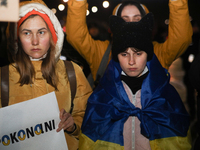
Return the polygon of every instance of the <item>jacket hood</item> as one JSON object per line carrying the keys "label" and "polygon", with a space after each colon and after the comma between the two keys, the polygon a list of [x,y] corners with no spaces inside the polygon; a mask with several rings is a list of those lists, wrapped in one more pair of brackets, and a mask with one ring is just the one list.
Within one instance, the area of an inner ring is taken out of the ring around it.
{"label": "jacket hood", "polygon": [[[114,9],[112,15],[118,16],[117,15],[118,11],[120,7],[122,4],[123,3],[118,4]],[[145,11],[147,15],[149,12],[148,8],[143,4],[141,4],[142,7]]]}
{"label": "jacket hood", "polygon": [[25,1],[20,3],[19,15],[19,19],[18,21],[28,13],[34,10],[43,14],[46,14],[49,18],[51,22],[56,33],[57,38],[56,47],[55,59],[57,60],[59,57],[62,49],[64,37],[64,34],[61,26],[59,21],[53,12],[53,11],[50,10],[42,0],[33,0],[31,1]]}

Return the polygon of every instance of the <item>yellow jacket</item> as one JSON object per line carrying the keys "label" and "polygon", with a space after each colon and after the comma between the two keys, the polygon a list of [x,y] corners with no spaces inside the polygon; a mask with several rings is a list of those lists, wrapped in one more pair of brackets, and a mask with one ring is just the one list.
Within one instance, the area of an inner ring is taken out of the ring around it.
{"label": "yellow jacket", "polygon": [[[88,31],[86,23],[86,18],[87,2],[86,0],[80,1],[73,0],[69,0],[68,3],[67,21],[66,26],[67,41],[85,58],[89,65],[91,70],[92,75],[94,80],[96,79],[96,74],[103,56],[109,44],[109,41],[105,41],[93,40]],[[191,42],[193,33],[192,28],[189,17],[188,4],[188,0],[177,0],[175,1],[169,0],[169,7],[170,13],[169,17],[168,38],[164,43],[159,43],[155,41],[153,42],[154,48],[154,52],[158,58],[161,64],[164,68],[168,69],[172,62],[182,54],[187,48]],[[111,59],[111,53],[110,56]]]}
{"label": "yellow jacket", "polygon": [[[59,59],[62,48],[64,36],[61,25],[56,17],[51,10],[44,6],[45,5],[42,0],[34,0],[30,1],[25,1],[20,3],[19,18],[24,16],[30,11],[34,9],[48,15],[54,27],[58,39],[56,45],[56,51],[55,56],[56,62],[55,71],[59,81],[57,86],[58,90],[56,91],[54,87],[47,83],[46,79],[43,78],[41,70],[41,65],[42,61],[32,61],[35,71],[35,79],[33,79],[34,84],[25,84],[22,86],[18,83],[20,75],[15,66],[15,63],[9,65],[9,105],[15,104],[47,94],[51,92],[55,91],[55,92],[59,107],[59,109],[64,108],[66,112],[70,112],[71,102],[71,92],[65,65],[63,61]],[[88,97],[89,97],[92,92],[92,90],[80,67],[74,63],[73,64],[75,71],[77,86],[76,94],[74,100],[74,106],[72,114],[74,121],[77,126],[76,130],[70,134],[65,133],[66,138],[69,150],[78,150],[78,138],[83,119],[85,112]],[[2,107],[1,102],[1,94],[0,97],[0,108]],[[0,81],[1,79],[1,74],[0,75]],[[1,67],[0,71],[1,72]],[[1,90],[1,85],[0,88]]]}
{"label": "yellow jacket", "polygon": [[[55,88],[48,84],[44,78],[42,77],[41,68],[40,70],[42,61],[34,61],[32,62],[35,68],[36,76],[35,81],[34,79],[34,84],[24,85],[22,86],[18,83],[19,79],[19,74],[17,70],[16,69],[14,64],[9,65],[9,105],[15,104],[47,94],[54,91],[56,95],[59,107],[59,109],[63,108],[68,112],[70,111],[71,103],[71,94],[70,87],[65,67],[64,62],[60,59],[57,63],[56,68],[56,72],[59,78],[58,91],[55,91]],[[73,108],[72,116],[76,125],[77,125],[77,129],[70,135],[66,133],[65,134],[65,135],[69,149],[70,150],[77,150],[78,146],[78,140],[75,138],[78,138],[80,131],[80,129],[85,111],[88,97],[89,97],[92,91],[89,84],[86,79],[81,69],[77,64],[73,63],[73,64],[75,71],[77,83],[77,88],[76,95],[74,99],[74,110]],[[1,104],[1,97],[0,100],[0,108],[2,107]],[[1,90],[1,85],[0,88]]]}

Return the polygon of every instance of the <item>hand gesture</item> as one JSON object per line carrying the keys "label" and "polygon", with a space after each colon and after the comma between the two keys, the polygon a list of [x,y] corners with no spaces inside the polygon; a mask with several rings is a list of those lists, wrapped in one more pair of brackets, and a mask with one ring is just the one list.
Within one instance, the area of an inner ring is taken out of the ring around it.
{"label": "hand gesture", "polygon": [[58,132],[62,130],[62,129],[66,131],[67,132],[73,132],[75,129],[76,128],[75,125],[73,118],[70,113],[68,113],[63,109],[61,109],[60,112],[60,120],[61,120],[58,126],[58,129],[56,131]]}

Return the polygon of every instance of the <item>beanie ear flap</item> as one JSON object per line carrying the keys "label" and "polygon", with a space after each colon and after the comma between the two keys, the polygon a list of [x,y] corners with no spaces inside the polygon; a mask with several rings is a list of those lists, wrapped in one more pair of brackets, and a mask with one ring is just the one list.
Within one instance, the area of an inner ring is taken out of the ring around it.
{"label": "beanie ear flap", "polygon": [[[123,28],[123,24],[128,27],[129,25],[127,24],[131,24],[129,22],[127,23],[120,17],[112,15],[111,17],[110,15],[109,23],[110,29],[112,33],[117,33]],[[154,22],[154,17],[152,13],[151,12],[149,13],[142,18],[139,22],[134,22],[135,26],[143,26],[144,30],[146,28],[148,28],[147,30],[151,31],[153,30]],[[131,33],[131,30],[130,31]]]}
{"label": "beanie ear flap", "polygon": [[125,21],[120,17],[112,15],[111,17],[110,15],[109,23],[111,32],[114,33],[118,32],[120,28],[121,28],[123,23],[125,23]]}
{"label": "beanie ear flap", "polygon": [[144,26],[144,27],[148,27],[148,28],[151,32],[153,30],[154,22],[154,18],[153,13],[149,12],[151,13],[149,13],[143,17],[141,21],[140,20],[140,24]]}

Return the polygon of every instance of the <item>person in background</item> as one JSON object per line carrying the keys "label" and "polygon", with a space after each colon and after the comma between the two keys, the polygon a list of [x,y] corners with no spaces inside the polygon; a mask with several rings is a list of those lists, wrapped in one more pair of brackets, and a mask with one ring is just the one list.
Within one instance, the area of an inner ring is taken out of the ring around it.
{"label": "person in background", "polygon": [[[71,91],[64,61],[60,60],[59,58],[62,48],[64,35],[60,24],[57,18],[54,14],[45,4],[42,0],[34,0],[30,1],[24,1],[20,3],[19,18],[17,25],[10,23],[8,31],[8,41],[11,58],[11,63],[9,66],[9,101],[8,105],[12,105],[18,103],[41,96],[54,91],[57,99],[60,112],[60,122],[57,129],[57,133],[63,129],[65,131],[65,135],[69,150],[78,150],[78,139],[82,122],[86,107],[87,100],[90,95],[92,90],[80,67],[76,64],[72,62],[73,67],[74,67],[77,85],[76,94],[73,101],[74,105],[72,113],[70,115],[71,105]],[[0,98],[0,108],[2,107]]]}
{"label": "person in background", "polygon": [[103,41],[107,40],[111,40],[109,31],[107,30],[109,30],[107,26],[101,23],[96,20],[90,20],[92,21],[88,21],[87,24],[89,33],[94,40],[99,40]]}
{"label": "person in background", "polygon": [[160,149],[171,150],[190,150],[191,146],[189,132],[190,119],[188,114],[178,93],[175,89],[169,82],[170,76],[167,70],[162,67],[154,53],[154,48],[151,39],[154,19],[152,13],[148,13],[138,22],[125,22],[121,17],[115,16],[110,16],[110,27],[113,34],[112,58],[105,72],[98,85],[88,100],[86,112],[84,117],[80,135],[79,150],[95,150],[99,149],[104,150],[112,149],[123,150],[156,150]]}
{"label": "person in background", "polygon": [[[190,101],[191,112],[193,112],[193,119],[194,117],[193,123],[191,129],[192,136],[194,139],[193,150],[199,150],[200,148],[200,127],[199,129],[200,123],[200,83],[200,64],[199,66],[200,58],[200,27],[197,23],[196,21],[192,21],[194,34],[193,35],[193,42],[186,52],[185,57],[190,56],[192,53],[194,56],[194,60],[189,65],[189,62],[185,62],[185,66],[186,64],[189,66],[190,66],[187,71],[188,71],[187,81],[190,81],[188,82],[187,82],[191,91],[194,91],[194,93],[191,92],[190,95],[190,99],[192,96],[192,103],[189,98],[188,101]],[[191,50],[191,53],[188,52]]]}
{"label": "person in background", "polygon": [[183,67],[185,71],[184,82],[187,87],[187,102],[190,109],[189,111],[191,115],[191,121],[192,123],[195,119],[196,110],[195,101],[196,97],[194,93],[195,93],[195,90],[193,86],[189,80],[189,70],[193,61],[198,54],[199,54],[200,50],[200,28],[196,21],[194,20],[191,21],[191,22],[193,30],[192,42],[186,51],[181,55],[181,59],[183,60]]}
{"label": "person in background", "polygon": [[[89,65],[92,75],[94,81],[100,78],[104,72],[106,66],[111,58],[111,53],[107,50],[111,42],[107,40],[105,41],[101,41],[92,39],[91,35],[89,34],[86,21],[87,0],[69,0],[68,3],[67,21],[66,26],[67,39],[70,44],[85,58]],[[187,48],[191,42],[192,38],[192,27],[190,21],[188,7],[188,0],[169,0],[169,8],[170,12],[169,16],[168,39],[163,43],[159,43],[155,41],[153,42],[155,55],[157,56],[161,64],[164,68],[168,69],[172,62],[182,54]],[[144,5],[132,0],[128,0],[130,1],[125,1],[118,5],[116,7],[113,11],[113,14],[121,17],[127,21],[139,21],[143,16],[149,12],[147,8]],[[103,60],[106,64],[100,73],[98,73],[99,68],[101,70],[100,65]],[[105,55],[108,55],[105,60],[104,57]]]}
{"label": "person in background", "polygon": [[196,96],[195,103],[196,111],[195,118],[195,122],[192,129],[190,130],[194,130],[193,135],[193,136],[195,139],[193,145],[193,150],[199,150],[200,148],[200,127],[199,129],[200,125],[200,52],[195,58],[191,65],[191,66],[189,70],[189,75],[188,73],[190,83],[191,85],[195,90],[195,98]]}
{"label": "person in background", "polygon": [[187,90],[188,90],[184,82],[185,70],[183,68],[183,61],[180,57],[176,59],[171,65],[168,70],[170,74],[170,84],[174,86],[175,90],[176,89],[180,96],[184,104],[187,111],[190,115],[190,120],[191,118],[192,117],[193,117],[189,112],[190,109],[188,105],[187,98]]}

